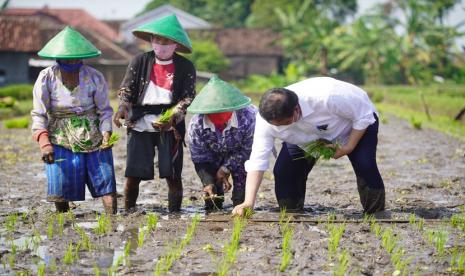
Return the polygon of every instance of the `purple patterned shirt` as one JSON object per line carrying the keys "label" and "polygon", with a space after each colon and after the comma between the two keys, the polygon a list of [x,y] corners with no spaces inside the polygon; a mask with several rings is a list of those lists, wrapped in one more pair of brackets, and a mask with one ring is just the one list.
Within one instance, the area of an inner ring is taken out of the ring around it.
{"label": "purple patterned shirt", "polygon": [[31,112],[32,118],[32,132],[43,129],[48,129],[48,119],[47,112],[61,111],[68,112],[81,113],[95,108],[100,122],[99,130],[102,132],[112,130],[112,123],[111,119],[113,112],[112,108],[109,103],[108,86],[102,74],[95,69],[89,66],[83,65],[80,70],[79,75],[79,85],[72,91],[65,87],[61,80],[61,74],[58,65],[53,65],[41,71],[34,86],[33,93],[33,108]]}
{"label": "purple patterned shirt", "polygon": [[224,166],[232,172],[239,170],[244,171],[244,162],[249,159],[253,142],[253,138],[255,123],[255,118],[257,110],[253,105],[248,107],[235,111],[222,133],[216,130],[212,122],[204,115],[194,115],[191,120],[189,125],[188,136],[189,146],[193,163],[212,163],[218,166]]}

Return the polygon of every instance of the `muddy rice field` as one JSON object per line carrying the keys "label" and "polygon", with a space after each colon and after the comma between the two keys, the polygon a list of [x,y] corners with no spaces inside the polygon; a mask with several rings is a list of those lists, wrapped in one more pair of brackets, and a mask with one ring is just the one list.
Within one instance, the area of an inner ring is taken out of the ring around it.
{"label": "muddy rice field", "polygon": [[415,130],[406,122],[387,115],[380,127],[378,151],[378,163],[386,188],[386,211],[371,217],[363,217],[356,187],[355,176],[347,158],[318,163],[310,174],[307,185],[305,211],[301,213],[280,213],[275,199],[272,173],[268,172],[259,192],[259,197],[254,215],[248,220],[232,219],[230,193],[226,195],[225,210],[206,214],[204,210],[200,182],[195,172],[186,147],[183,172],[184,196],[182,213],[170,215],[167,211],[167,184],[158,179],[142,182],[136,212],[128,214],[123,211],[123,193],[126,137],[120,129],[121,139],[113,149],[118,191],[118,215],[110,217],[100,215],[103,211],[101,201],[87,194],[85,202],[74,202],[76,206],[71,212],[59,215],[53,212],[54,206],[46,201],[46,178],[37,145],[31,138],[29,130],[8,130],[0,126],[0,274],[9,275],[216,275],[465,275],[465,157],[465,142],[432,130]]}

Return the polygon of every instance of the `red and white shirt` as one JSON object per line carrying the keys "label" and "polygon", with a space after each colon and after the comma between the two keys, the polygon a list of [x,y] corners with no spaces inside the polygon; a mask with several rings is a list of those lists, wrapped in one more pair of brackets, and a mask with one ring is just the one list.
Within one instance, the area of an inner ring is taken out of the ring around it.
{"label": "red and white shirt", "polygon": [[[141,103],[143,105],[149,105],[170,104],[172,101],[172,90],[174,75],[174,65],[173,60],[163,61],[156,59],[151,72],[150,81],[144,93]],[[136,122],[133,130],[141,132],[145,131],[153,132],[157,131],[152,127],[152,122],[157,121],[160,115],[148,114]]]}

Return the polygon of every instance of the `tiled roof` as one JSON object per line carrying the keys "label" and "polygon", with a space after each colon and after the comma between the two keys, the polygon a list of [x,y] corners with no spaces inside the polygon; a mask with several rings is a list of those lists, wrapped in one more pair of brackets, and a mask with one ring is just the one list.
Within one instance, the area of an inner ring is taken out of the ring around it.
{"label": "tiled roof", "polygon": [[[45,14],[38,14],[30,16],[6,15],[0,13],[0,51],[24,52],[31,53],[36,53],[55,35],[64,28],[65,25],[55,18]],[[76,29],[98,48],[102,51],[102,55],[96,59],[100,60],[109,60],[128,61],[132,57],[129,53],[101,34],[89,29],[78,26]]]}
{"label": "tiled roof", "polygon": [[52,16],[56,18],[64,24],[69,25],[75,28],[79,27],[83,29],[88,29],[100,34],[113,41],[119,41],[120,39],[118,32],[113,29],[109,26],[103,22],[94,17],[85,11],[81,9],[52,9],[45,7],[40,9],[24,8],[14,8],[3,10],[0,14],[6,15],[10,15],[27,16],[44,14]]}
{"label": "tiled roof", "polygon": [[[35,52],[40,50],[46,42],[47,36],[42,30],[41,25],[45,22],[38,17],[20,16],[6,16],[0,15],[0,50],[5,51],[28,52]],[[57,33],[60,30],[56,29]]]}
{"label": "tiled roof", "polygon": [[240,28],[234,29],[221,29],[217,30],[216,38],[215,39],[222,52],[226,55],[264,55],[283,56],[282,49],[279,44],[279,35],[268,29],[244,29]]}

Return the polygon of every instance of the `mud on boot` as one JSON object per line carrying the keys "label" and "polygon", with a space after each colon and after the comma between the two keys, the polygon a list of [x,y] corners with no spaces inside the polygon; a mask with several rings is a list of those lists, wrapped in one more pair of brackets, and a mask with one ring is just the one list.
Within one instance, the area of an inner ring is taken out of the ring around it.
{"label": "mud on boot", "polygon": [[287,211],[292,212],[296,212],[303,211],[304,203],[304,198],[295,199],[291,198],[286,198],[284,199],[278,199],[278,204],[280,209],[284,209]]}
{"label": "mud on boot", "polygon": [[243,203],[245,198],[245,188],[240,189],[236,188],[234,188],[232,192],[232,198],[233,206],[236,206]]}
{"label": "mud on boot", "polygon": [[183,195],[182,192],[178,192],[176,193],[169,193],[168,196],[168,208],[169,212],[179,212],[181,209]]}

